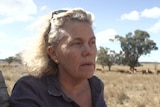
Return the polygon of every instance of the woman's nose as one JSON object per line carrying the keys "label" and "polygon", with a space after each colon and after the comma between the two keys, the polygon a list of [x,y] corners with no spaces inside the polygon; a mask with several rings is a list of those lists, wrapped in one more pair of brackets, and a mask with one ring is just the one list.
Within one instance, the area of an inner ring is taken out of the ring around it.
{"label": "woman's nose", "polygon": [[94,50],[93,49],[89,44],[84,44],[82,55],[83,53],[83,56],[87,56],[92,55]]}

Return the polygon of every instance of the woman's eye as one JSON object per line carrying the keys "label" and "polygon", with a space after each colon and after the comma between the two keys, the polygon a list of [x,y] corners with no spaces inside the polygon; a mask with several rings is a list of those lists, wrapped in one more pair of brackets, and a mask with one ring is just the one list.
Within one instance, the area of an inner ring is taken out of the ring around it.
{"label": "woman's eye", "polygon": [[81,45],[82,43],[82,41],[76,40],[71,43],[74,45]]}
{"label": "woman's eye", "polygon": [[81,45],[83,43],[81,42],[76,42],[73,44],[77,45]]}
{"label": "woman's eye", "polygon": [[95,44],[96,43],[95,40],[93,40],[89,42],[91,43],[89,44]]}

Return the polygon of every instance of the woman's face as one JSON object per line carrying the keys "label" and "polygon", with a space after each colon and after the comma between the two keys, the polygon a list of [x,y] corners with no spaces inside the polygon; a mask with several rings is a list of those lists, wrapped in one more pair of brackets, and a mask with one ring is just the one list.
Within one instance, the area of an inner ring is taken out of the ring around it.
{"label": "woman's face", "polygon": [[89,24],[80,22],[69,22],[71,23],[67,23],[64,27],[65,33],[65,39],[61,41],[59,45],[56,49],[55,53],[57,60],[59,72],[59,76],[66,77],[64,78],[68,77],[71,79],[87,79],[93,76],[93,75],[95,68],[95,60],[97,52],[96,45],[96,41],[95,36],[93,32],[92,28]]}

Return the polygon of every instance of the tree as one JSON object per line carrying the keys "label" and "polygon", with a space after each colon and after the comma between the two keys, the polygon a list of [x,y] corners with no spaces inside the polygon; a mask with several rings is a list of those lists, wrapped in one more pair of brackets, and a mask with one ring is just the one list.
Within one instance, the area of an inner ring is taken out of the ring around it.
{"label": "tree", "polygon": [[115,64],[121,65],[119,64],[125,64],[123,63],[124,61],[124,57],[125,59],[124,53],[125,52],[121,51],[120,52],[115,54]]}
{"label": "tree", "polygon": [[104,66],[108,66],[108,70],[110,71],[111,70],[111,66],[114,64],[115,60],[115,51],[109,50],[108,48],[100,47],[99,51],[98,49],[97,59],[97,63],[101,65],[102,65],[102,66],[104,70]]}
{"label": "tree", "polygon": [[14,58],[14,61],[19,63],[22,64],[22,52],[20,52],[16,54]]}
{"label": "tree", "polygon": [[123,60],[122,58],[122,63],[125,65],[127,65],[131,68],[129,69],[134,69],[134,67],[139,65],[139,61],[138,60],[142,55],[146,55],[151,53],[152,50],[158,50],[158,47],[157,47],[155,42],[154,41],[149,39],[150,37],[150,35],[145,31],[139,30],[135,30],[134,35],[130,32],[124,37],[117,35],[115,36],[115,40],[118,40],[120,42],[121,46],[124,56]]}
{"label": "tree", "polygon": [[9,65],[13,62],[14,58],[13,57],[9,57],[5,59],[8,63]]}

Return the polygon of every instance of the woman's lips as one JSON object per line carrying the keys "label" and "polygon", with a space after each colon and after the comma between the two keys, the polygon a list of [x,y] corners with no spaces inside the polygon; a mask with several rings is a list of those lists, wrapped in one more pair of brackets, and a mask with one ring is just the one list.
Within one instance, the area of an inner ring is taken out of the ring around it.
{"label": "woman's lips", "polygon": [[91,66],[96,65],[92,62],[88,62],[81,64],[81,66]]}

